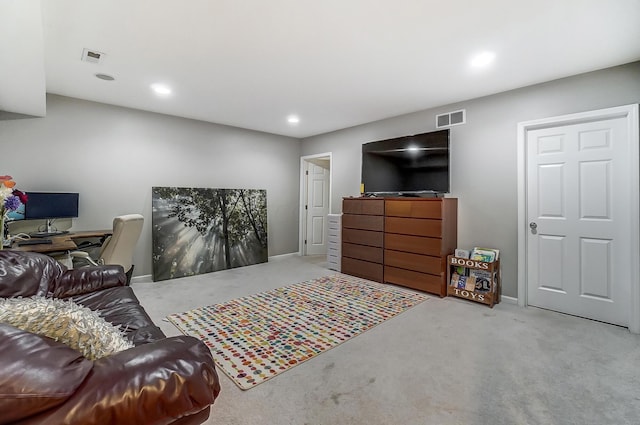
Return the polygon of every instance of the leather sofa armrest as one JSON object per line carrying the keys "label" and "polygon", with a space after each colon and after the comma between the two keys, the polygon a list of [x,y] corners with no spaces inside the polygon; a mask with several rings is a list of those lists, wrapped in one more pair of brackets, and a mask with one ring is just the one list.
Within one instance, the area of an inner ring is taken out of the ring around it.
{"label": "leather sofa armrest", "polygon": [[76,269],[67,269],[54,284],[51,293],[52,297],[63,298],[93,292],[103,289],[126,285],[126,276],[122,267],[118,265],[106,265],[104,266],[84,267]]}
{"label": "leather sofa armrest", "polygon": [[76,423],[85,425],[110,423],[117,424],[152,424],[169,423],[198,413],[206,409],[214,402],[220,391],[218,378],[210,351],[206,345],[194,337],[178,336],[143,345],[94,361],[92,371],[70,399],[61,405],[34,418],[37,423]]}
{"label": "leather sofa armrest", "polygon": [[77,351],[50,338],[27,332],[6,324],[0,323],[0,413],[0,424],[7,424],[26,419],[62,404],[71,397],[92,369],[92,362],[86,359]]}

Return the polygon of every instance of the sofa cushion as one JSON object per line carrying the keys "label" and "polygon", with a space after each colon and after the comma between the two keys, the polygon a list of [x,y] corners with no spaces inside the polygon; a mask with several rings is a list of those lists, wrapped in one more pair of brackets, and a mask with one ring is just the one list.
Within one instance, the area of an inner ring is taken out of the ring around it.
{"label": "sofa cushion", "polygon": [[7,424],[49,409],[66,401],[83,382],[92,369],[93,363],[82,356],[79,352],[51,339],[21,330],[9,325],[0,323],[0,353],[2,353],[2,372],[0,378],[0,424]]}
{"label": "sofa cushion", "polygon": [[0,297],[32,296],[37,295],[46,296],[50,289],[50,285],[55,284],[65,272],[66,268],[52,258],[42,254],[8,250],[0,250]]}
{"label": "sofa cushion", "polygon": [[155,325],[150,317],[141,305],[132,288],[128,286],[122,287],[115,287],[71,297],[74,302],[95,311],[98,311],[102,317],[110,323],[116,326],[120,326],[128,339],[136,346],[142,344],[157,341],[166,338],[163,332]]}
{"label": "sofa cushion", "polygon": [[28,298],[8,298],[0,299],[0,321],[26,331],[49,337],[81,352],[87,359],[94,360],[127,349],[133,346],[121,333],[118,329],[90,309],[80,306],[69,300],[64,300],[40,297],[36,296]]}

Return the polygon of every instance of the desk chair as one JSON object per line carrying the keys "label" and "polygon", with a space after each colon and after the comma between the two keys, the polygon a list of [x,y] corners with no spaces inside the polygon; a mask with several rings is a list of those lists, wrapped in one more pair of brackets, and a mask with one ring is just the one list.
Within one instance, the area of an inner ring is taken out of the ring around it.
{"label": "desk chair", "polygon": [[141,233],[144,220],[143,216],[139,214],[130,214],[119,216],[114,218],[113,223],[113,234],[106,239],[100,250],[98,259],[92,258],[87,251],[73,251],[69,254],[75,260],[85,261],[93,265],[121,265],[125,270],[127,277],[127,282],[130,282],[134,266],[132,263],[133,251]]}

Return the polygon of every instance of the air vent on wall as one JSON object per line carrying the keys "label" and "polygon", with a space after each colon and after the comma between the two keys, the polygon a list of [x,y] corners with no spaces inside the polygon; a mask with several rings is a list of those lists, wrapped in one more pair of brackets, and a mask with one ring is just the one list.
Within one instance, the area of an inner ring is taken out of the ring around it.
{"label": "air vent on wall", "polygon": [[102,61],[105,55],[105,54],[97,51],[85,48],[86,49],[83,49],[82,57],[81,59],[86,62],[98,64]]}
{"label": "air vent on wall", "polygon": [[466,124],[466,110],[460,110],[451,112],[437,115],[436,118],[436,128],[450,127],[455,125]]}

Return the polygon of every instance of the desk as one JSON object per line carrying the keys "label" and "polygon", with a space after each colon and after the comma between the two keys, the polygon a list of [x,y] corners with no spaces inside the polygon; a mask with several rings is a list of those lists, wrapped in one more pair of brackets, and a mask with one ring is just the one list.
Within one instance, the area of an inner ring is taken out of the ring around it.
{"label": "desk", "polygon": [[64,234],[57,236],[52,236],[45,239],[51,239],[52,243],[50,244],[41,244],[18,246],[18,241],[13,243],[10,249],[22,251],[45,253],[76,250],[78,247],[75,241],[78,239],[95,238],[103,238],[112,235],[113,231],[111,229],[107,230],[97,230],[81,231]]}

